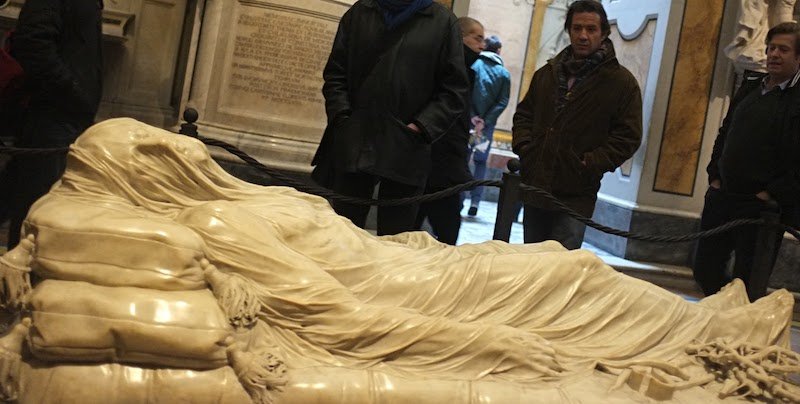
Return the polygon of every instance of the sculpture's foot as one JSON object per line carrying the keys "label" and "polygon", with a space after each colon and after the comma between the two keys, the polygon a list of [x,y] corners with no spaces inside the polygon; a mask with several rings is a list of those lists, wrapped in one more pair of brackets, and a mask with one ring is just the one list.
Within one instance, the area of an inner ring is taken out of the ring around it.
{"label": "sculpture's foot", "polygon": [[226,274],[221,272],[205,258],[200,261],[200,265],[205,277],[220,305],[232,325],[236,327],[246,327],[252,325],[257,319],[261,309],[261,304],[252,282],[236,274]]}
{"label": "sculpture's foot", "polygon": [[744,283],[740,279],[736,278],[718,292],[701,300],[698,304],[705,307],[721,310],[729,309],[742,306],[750,303]]}
{"label": "sculpture's foot", "polygon": [[24,299],[31,289],[30,276],[29,274],[31,270],[30,266],[33,256],[34,243],[35,239],[33,235],[29,235],[13,249],[0,257],[0,307],[15,310],[19,310],[24,304]]}
{"label": "sculpture's foot", "polygon": [[734,342],[745,341],[751,343],[766,345],[779,345],[788,348],[794,301],[793,296],[787,290],[778,290],[752,303],[724,310],[717,311],[709,321],[708,325],[700,337],[700,341],[709,341],[719,338],[729,338]]}

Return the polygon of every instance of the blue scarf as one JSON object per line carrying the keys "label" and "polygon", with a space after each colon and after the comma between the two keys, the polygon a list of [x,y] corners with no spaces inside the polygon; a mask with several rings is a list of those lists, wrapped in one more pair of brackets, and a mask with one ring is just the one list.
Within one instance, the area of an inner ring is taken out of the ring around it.
{"label": "blue scarf", "polygon": [[434,0],[376,0],[382,10],[385,22],[388,30],[391,30],[412,17],[414,13],[431,5]]}

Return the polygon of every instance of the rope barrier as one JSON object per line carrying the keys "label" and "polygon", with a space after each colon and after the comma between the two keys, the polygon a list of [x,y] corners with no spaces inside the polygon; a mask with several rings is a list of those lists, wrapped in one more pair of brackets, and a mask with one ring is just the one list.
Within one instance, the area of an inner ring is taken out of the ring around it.
{"label": "rope barrier", "polygon": [[[475,180],[433,193],[418,196],[387,200],[352,197],[341,195],[329,189],[304,182],[284,173],[266,166],[233,145],[220,140],[196,136],[200,141],[209,146],[220,147],[255,168],[280,182],[302,191],[340,202],[364,206],[369,205],[388,207],[430,202],[467,191],[479,186],[501,187],[503,182],[496,180]],[[533,193],[547,200],[559,211],[594,229],[612,235],[641,241],[669,243],[674,242],[687,242],[720,234],[741,226],[757,225],[761,226],[766,225],[787,232],[800,242],[800,231],[784,224],[767,223],[762,219],[737,219],[715,228],[703,231],[676,236],[644,234],[626,231],[603,225],[581,215],[543,189],[525,184],[520,184],[521,190]],[[0,153],[14,156],[29,155],[47,155],[67,152],[70,148],[46,148],[36,149],[1,146]]]}
{"label": "rope barrier", "polygon": [[51,148],[20,148],[16,147],[0,146],[0,154],[3,154],[12,156],[35,155],[40,155],[61,154],[69,152],[69,147]]}
{"label": "rope barrier", "polygon": [[781,224],[773,224],[765,222],[763,219],[735,219],[725,224],[708,230],[677,236],[652,235],[629,232],[603,225],[583,216],[572,209],[546,191],[536,187],[525,184],[521,184],[520,189],[531,192],[546,199],[554,205],[558,211],[562,212],[588,226],[605,233],[634,240],[654,242],[685,242],[712,236],[729,231],[731,229],[748,225],[769,225],[777,230],[781,230],[789,233],[800,242],[800,232],[789,226]]}
{"label": "rope barrier", "polygon": [[492,180],[477,180],[462,184],[440,191],[424,195],[388,200],[351,197],[338,194],[332,190],[298,180],[275,169],[269,168],[236,147],[224,141],[197,136],[197,138],[207,145],[223,148],[249,165],[285,184],[289,185],[304,192],[313,194],[344,203],[366,206],[371,205],[386,207],[399,206],[427,202],[444,198],[480,186],[493,186],[498,187],[502,185],[502,181]]}
{"label": "rope barrier", "polygon": [[[450,196],[478,186],[491,186],[500,187],[503,182],[494,180],[483,180],[473,181],[437,192],[420,196],[389,200],[377,200],[342,196],[326,188],[303,183],[264,165],[231,144],[221,141],[198,136],[197,138],[206,144],[223,148],[243,161],[278,180],[302,191],[318,195],[341,202],[361,205],[398,206],[415,203],[422,203]],[[678,236],[652,235],[629,232],[603,225],[581,215],[567,206],[547,191],[530,185],[520,184],[520,189],[532,192],[548,200],[560,211],[597,230],[608,234],[641,241],[658,242],[686,242],[719,234],[741,226],[752,225],[769,225],[788,232],[800,242],[800,232],[788,226],[781,224],[768,224],[762,219],[737,219],[715,228],[704,231]]]}

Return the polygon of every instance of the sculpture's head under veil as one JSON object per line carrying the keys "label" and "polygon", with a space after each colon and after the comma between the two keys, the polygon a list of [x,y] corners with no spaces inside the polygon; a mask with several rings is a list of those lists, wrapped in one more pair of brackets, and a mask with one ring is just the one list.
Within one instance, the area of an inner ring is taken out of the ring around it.
{"label": "sculpture's head under veil", "polygon": [[62,191],[79,190],[84,193],[120,196],[138,206],[163,213],[178,213],[174,210],[214,200],[236,200],[253,197],[263,192],[263,188],[257,187],[234,178],[222,170],[210,156],[204,144],[195,139],[156,128],[128,118],[119,118],[105,121],[93,126],[81,135],[72,147],[68,159],[67,170],[62,180]]}

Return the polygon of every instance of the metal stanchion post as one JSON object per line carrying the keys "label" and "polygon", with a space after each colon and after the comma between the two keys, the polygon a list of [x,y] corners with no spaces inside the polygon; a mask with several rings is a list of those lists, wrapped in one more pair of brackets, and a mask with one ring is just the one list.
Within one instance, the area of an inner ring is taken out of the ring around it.
{"label": "metal stanchion post", "polygon": [[514,216],[515,208],[520,199],[520,189],[521,177],[517,173],[520,168],[520,163],[518,159],[510,159],[507,164],[508,172],[503,173],[502,180],[503,185],[501,185],[493,238],[495,240],[509,241],[513,222],[516,218]]}
{"label": "metal stanchion post", "polygon": [[187,108],[183,114],[184,123],[180,125],[179,133],[185,135],[197,138],[198,134],[198,127],[195,123],[199,117],[199,113],[195,109],[191,108]]}
{"label": "metal stanchion post", "polygon": [[[769,280],[772,273],[777,252],[779,237],[783,236],[781,232],[775,227],[770,225],[780,224],[780,215],[777,210],[777,205],[774,210],[762,212],[761,217],[765,221],[765,225],[759,226],[757,230],[755,250],[753,260],[753,265],[747,287],[748,296],[752,302],[766,295]],[[771,203],[776,204],[773,200]]]}

